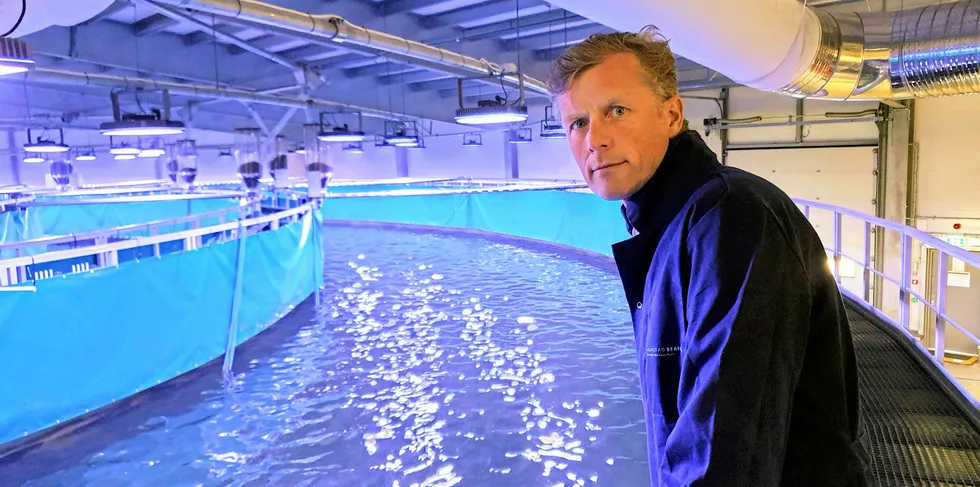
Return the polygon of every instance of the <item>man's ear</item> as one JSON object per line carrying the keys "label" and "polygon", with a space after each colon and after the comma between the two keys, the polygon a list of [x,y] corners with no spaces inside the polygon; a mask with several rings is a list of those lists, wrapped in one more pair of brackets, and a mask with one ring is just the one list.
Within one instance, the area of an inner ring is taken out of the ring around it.
{"label": "man's ear", "polygon": [[673,96],[664,102],[664,106],[665,116],[667,117],[669,132],[673,135],[678,134],[684,130],[685,122],[683,100],[678,96]]}

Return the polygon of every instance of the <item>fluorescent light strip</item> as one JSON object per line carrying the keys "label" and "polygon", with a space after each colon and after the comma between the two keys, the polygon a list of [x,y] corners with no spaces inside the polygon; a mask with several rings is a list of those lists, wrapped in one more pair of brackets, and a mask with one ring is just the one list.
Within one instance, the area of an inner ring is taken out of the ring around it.
{"label": "fluorescent light strip", "polygon": [[159,127],[133,127],[131,128],[119,128],[102,131],[102,134],[106,136],[152,136],[175,135],[181,134],[185,131],[181,128]]}

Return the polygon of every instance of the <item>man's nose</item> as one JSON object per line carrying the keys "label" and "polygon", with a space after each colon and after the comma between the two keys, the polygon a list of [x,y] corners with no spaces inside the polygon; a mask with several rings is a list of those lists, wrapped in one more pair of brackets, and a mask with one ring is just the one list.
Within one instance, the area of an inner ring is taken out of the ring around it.
{"label": "man's nose", "polygon": [[611,135],[609,128],[603,121],[596,121],[589,124],[588,141],[590,152],[596,152],[605,150],[610,148],[612,142]]}

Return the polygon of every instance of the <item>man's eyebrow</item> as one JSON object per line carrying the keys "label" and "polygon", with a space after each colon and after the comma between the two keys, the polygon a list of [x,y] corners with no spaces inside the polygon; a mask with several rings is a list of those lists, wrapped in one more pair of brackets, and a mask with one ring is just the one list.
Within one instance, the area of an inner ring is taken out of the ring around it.
{"label": "man's eyebrow", "polygon": [[[608,110],[616,106],[624,105],[625,103],[623,99],[619,97],[615,97],[608,100],[603,106]],[[559,112],[561,120],[573,120],[585,117],[586,116],[574,112],[570,114],[566,115]]]}

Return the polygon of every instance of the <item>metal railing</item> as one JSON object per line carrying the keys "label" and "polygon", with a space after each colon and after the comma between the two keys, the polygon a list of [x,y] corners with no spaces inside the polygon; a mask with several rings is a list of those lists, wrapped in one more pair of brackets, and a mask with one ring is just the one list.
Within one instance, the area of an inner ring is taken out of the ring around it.
{"label": "metal railing", "polygon": [[[845,208],[808,200],[794,199],[807,218],[812,221],[811,208],[828,212],[832,219],[832,236],[831,245],[824,248],[832,255],[832,270],[842,292],[861,304],[869,311],[896,327],[919,345],[919,339],[910,331],[911,317],[911,306],[913,297],[933,312],[934,321],[934,351],[930,354],[924,346],[919,348],[925,351],[940,369],[944,370],[947,324],[952,326],[976,344],[980,345],[980,339],[947,314],[947,290],[949,274],[949,258],[954,258],[970,266],[980,268],[980,258],[968,251],[945,242],[923,231],[898,223]],[[938,267],[935,278],[935,299],[929,300],[914,289],[912,280],[913,252],[915,241],[938,252]],[[900,236],[900,274],[897,278],[884,273],[886,255],[874,260],[875,232],[890,230]],[[843,248],[844,216],[864,223],[863,257],[848,255]],[[884,294],[884,289],[874,289],[872,275],[898,286],[898,300],[898,320],[892,319],[886,312],[875,305],[875,300],[882,304],[887,296],[880,296],[876,299],[875,293]],[[841,258],[846,258],[863,268],[863,292],[859,295],[841,285]]]}
{"label": "metal railing", "polygon": [[416,196],[473,194],[547,190],[553,191],[566,190],[576,190],[581,188],[585,185],[572,183],[564,184],[528,184],[516,183],[511,185],[499,186],[486,186],[475,188],[468,188],[448,189],[436,187],[395,189],[390,190],[336,193],[327,193],[324,199],[343,198],[377,197],[382,196]]}
{"label": "metal railing", "polygon": [[22,197],[12,198],[0,199],[0,212],[6,211],[9,209],[17,208],[21,205],[34,202],[36,198],[32,195],[20,196]]}
{"label": "metal railing", "polygon": [[[46,252],[41,254],[0,259],[0,291],[33,291],[37,289],[32,285],[22,285],[41,279],[55,277],[51,271],[37,272],[36,265],[64,261],[69,270],[61,274],[93,271],[101,268],[118,266],[120,251],[145,247],[152,247],[152,252],[147,256],[158,257],[162,256],[161,245],[171,243],[182,243],[180,250],[191,250],[199,248],[204,244],[202,237],[209,235],[216,235],[215,243],[238,239],[257,227],[260,232],[267,224],[272,231],[281,226],[298,220],[316,209],[317,202],[310,202],[291,209],[253,218],[241,218],[213,225],[156,235],[141,236],[109,243],[101,243],[91,246]],[[171,225],[188,217],[155,222],[159,225]],[[233,208],[232,211],[241,211],[243,208]],[[204,217],[204,213],[194,217]],[[86,262],[79,263],[80,258]]]}
{"label": "metal railing", "polygon": [[95,230],[83,233],[40,237],[32,239],[4,243],[0,243],[0,252],[13,251],[16,257],[21,257],[25,249],[42,246],[47,247],[53,245],[70,244],[74,247],[80,247],[85,246],[87,241],[93,241],[106,240],[110,237],[122,238],[135,232],[144,231],[152,235],[158,234],[161,227],[166,227],[189,223],[192,228],[199,228],[202,220],[213,218],[217,218],[220,223],[224,223],[226,218],[233,213],[239,215],[234,218],[240,218],[243,210],[250,211],[258,210],[258,203],[254,203],[244,207],[238,206],[175,218],[119,226],[107,229]]}

